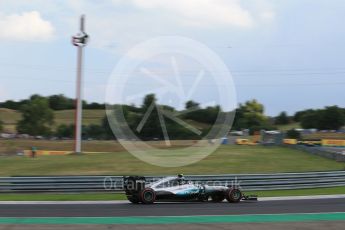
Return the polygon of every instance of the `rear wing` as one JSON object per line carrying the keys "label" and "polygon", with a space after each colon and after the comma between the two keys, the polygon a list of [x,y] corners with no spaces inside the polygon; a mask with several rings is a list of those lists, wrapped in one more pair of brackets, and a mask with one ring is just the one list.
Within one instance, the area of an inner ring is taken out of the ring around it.
{"label": "rear wing", "polygon": [[145,177],[141,176],[124,176],[123,179],[123,186],[126,193],[126,194],[131,193],[131,194],[140,192],[141,191],[145,189],[146,181]]}

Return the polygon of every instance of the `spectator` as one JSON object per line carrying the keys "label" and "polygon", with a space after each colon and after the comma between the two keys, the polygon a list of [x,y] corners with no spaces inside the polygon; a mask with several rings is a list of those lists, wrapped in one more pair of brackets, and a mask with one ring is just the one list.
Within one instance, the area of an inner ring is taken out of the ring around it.
{"label": "spectator", "polygon": [[34,158],[36,157],[37,149],[37,148],[33,146],[31,149],[31,157]]}

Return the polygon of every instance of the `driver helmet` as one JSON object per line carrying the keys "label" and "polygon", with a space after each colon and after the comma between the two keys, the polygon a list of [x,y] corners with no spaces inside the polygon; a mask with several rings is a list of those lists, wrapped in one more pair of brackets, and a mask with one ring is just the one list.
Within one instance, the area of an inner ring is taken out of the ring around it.
{"label": "driver helmet", "polygon": [[177,178],[179,185],[183,184],[183,183],[185,180],[185,178],[183,174],[178,174]]}

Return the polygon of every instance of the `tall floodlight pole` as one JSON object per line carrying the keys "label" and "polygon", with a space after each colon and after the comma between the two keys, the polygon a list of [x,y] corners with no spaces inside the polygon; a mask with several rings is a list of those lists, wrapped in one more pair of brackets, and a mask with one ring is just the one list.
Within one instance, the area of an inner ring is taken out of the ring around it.
{"label": "tall floodlight pole", "polygon": [[82,82],[83,68],[83,49],[86,45],[88,40],[88,35],[85,33],[84,28],[85,18],[83,14],[80,19],[80,32],[76,35],[72,37],[72,41],[73,45],[77,46],[78,51],[77,54],[77,71],[76,94],[76,100],[75,123],[75,152],[77,153],[81,153],[82,121],[82,86],[83,80]]}

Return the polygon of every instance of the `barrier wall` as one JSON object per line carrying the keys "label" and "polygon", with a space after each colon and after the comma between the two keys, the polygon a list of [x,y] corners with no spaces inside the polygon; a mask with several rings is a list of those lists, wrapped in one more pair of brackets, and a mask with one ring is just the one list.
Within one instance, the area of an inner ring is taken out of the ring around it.
{"label": "barrier wall", "polygon": [[309,140],[303,141],[298,141],[295,139],[284,139],[283,142],[284,144],[293,145],[299,144],[310,145],[320,145],[326,147],[345,147],[345,140],[329,139],[323,139],[320,141],[307,141]]}
{"label": "barrier wall", "polygon": [[332,139],[334,140],[330,139],[323,139],[321,142],[322,146],[335,147],[345,147],[345,140],[338,140]]}
{"label": "barrier wall", "polygon": [[283,143],[286,144],[294,145],[297,144],[297,140],[295,139],[283,139]]}
{"label": "barrier wall", "polygon": [[248,139],[236,139],[236,142],[234,142],[238,145],[256,145],[259,144]]}
{"label": "barrier wall", "polygon": [[[44,156],[53,155],[67,155],[73,153],[70,151],[58,151],[42,150],[36,150],[36,154],[37,156],[41,156],[46,155]],[[33,155],[32,154],[32,151],[30,150],[24,150],[24,155],[29,156]]]}

